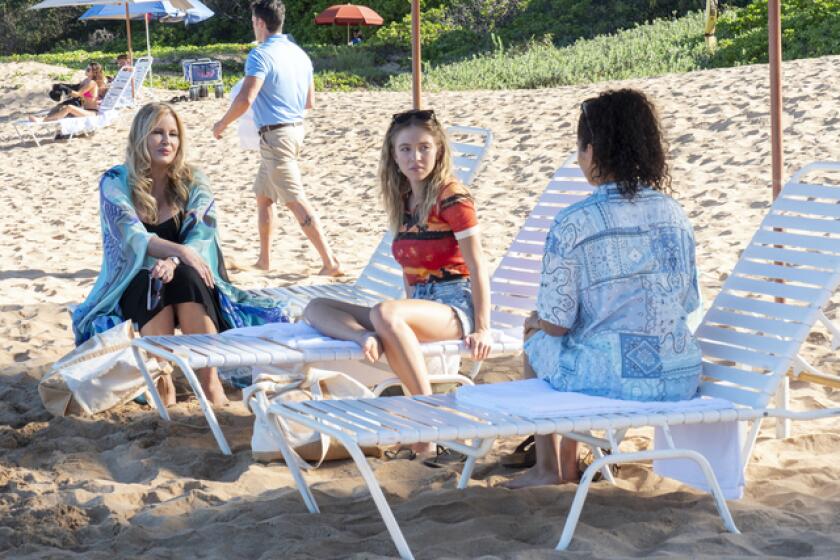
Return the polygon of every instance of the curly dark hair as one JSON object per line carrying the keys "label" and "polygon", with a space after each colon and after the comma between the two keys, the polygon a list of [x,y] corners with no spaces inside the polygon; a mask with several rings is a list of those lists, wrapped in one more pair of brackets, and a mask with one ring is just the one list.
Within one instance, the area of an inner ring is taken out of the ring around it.
{"label": "curly dark hair", "polygon": [[672,192],[669,168],[666,159],[667,148],[655,107],[643,92],[631,89],[616,90],[608,90],[583,102],[577,128],[578,145],[582,150],[590,143],[593,148],[593,160],[597,177],[606,177],[616,181],[620,194],[631,200],[644,185],[668,194]]}

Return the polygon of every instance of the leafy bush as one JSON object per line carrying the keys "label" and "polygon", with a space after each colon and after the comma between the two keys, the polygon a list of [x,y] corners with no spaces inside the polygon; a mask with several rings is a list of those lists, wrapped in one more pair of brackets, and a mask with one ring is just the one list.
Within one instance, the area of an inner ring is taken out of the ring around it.
{"label": "leafy bush", "polygon": [[[507,51],[499,44],[493,53],[476,56],[464,61],[436,66],[427,65],[424,71],[424,87],[431,89],[462,90],[469,89],[509,89],[546,87],[657,75],[673,72],[684,72],[704,67],[707,61],[703,36],[703,14],[697,12],[676,20],[657,20],[649,25],[640,26],[609,36],[600,36],[590,40],[579,40],[572,45],[558,48],[548,41],[533,42],[523,48],[517,48]],[[385,87],[403,90],[410,86],[410,74],[401,74],[391,78]]]}
{"label": "leafy bush", "polygon": [[[783,58],[790,59],[840,54],[840,0],[781,0]],[[768,62],[768,4],[766,0],[758,0],[746,7],[724,13],[718,23],[717,34],[719,39],[717,51],[711,63],[718,68],[743,64],[764,63]]]}

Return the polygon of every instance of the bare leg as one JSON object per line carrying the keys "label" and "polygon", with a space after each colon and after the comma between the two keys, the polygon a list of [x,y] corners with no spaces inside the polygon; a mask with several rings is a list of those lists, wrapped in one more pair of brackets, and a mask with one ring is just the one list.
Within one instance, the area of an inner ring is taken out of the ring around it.
{"label": "bare leg", "polygon": [[269,198],[257,194],[258,222],[258,227],[260,242],[260,251],[258,260],[255,264],[256,268],[267,271],[270,267],[270,256],[271,240],[273,225],[273,216],[272,211],[273,201]]}
{"label": "bare leg", "polygon": [[304,311],[304,317],[307,322],[321,333],[337,339],[355,341],[362,347],[366,358],[370,363],[376,362],[382,352],[381,344],[375,332],[374,327],[370,319],[371,308],[325,298],[314,298],[306,307]]}
{"label": "bare leg", "polygon": [[[563,439],[556,435],[536,435],[535,439],[536,453],[536,462],[534,466],[520,476],[503,484],[505,488],[513,489],[570,482],[577,482],[579,478],[577,467],[577,442],[569,438]],[[535,378],[536,376],[528,361],[527,356],[524,356],[524,378]]]}
{"label": "bare leg", "polygon": [[[440,303],[422,300],[408,299],[404,300],[388,301],[376,305],[371,312],[371,320],[382,343],[388,363],[411,395],[431,395],[431,390],[426,363],[420,347],[421,342],[457,339],[463,337],[460,324],[456,319],[451,308]],[[434,444],[417,444],[410,447],[416,452],[425,453],[434,450]]]}
{"label": "bare leg", "polygon": [[[170,335],[174,334],[174,312],[171,306],[165,307],[141,328],[140,333],[142,336],[165,335]],[[170,375],[163,375],[158,379],[157,388],[164,406],[169,406],[175,403],[176,394],[174,384]]]}
{"label": "bare leg", "polygon": [[[74,117],[86,117],[95,114],[95,112],[71,105],[55,106],[41,121],[44,122],[56,121],[69,116]],[[40,120],[37,117],[31,116],[29,120],[36,121]]]}
{"label": "bare leg", "polygon": [[286,205],[292,212],[299,223],[303,232],[311,242],[322,259],[323,266],[318,275],[333,276],[341,276],[342,272],[340,268],[340,264],[328,244],[321,228],[318,216],[307,200],[303,199],[286,203]]}
{"label": "bare leg", "polygon": [[[218,331],[202,305],[198,303],[191,302],[187,303],[176,304],[175,309],[181,331],[185,334],[214,334]],[[226,404],[228,400],[217,374],[216,368],[203,368],[195,370],[207,398],[215,406]]]}

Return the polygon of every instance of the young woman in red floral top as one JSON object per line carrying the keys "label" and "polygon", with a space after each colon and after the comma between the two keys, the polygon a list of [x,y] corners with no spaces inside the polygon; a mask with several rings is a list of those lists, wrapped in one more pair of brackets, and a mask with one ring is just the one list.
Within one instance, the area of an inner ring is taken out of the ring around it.
{"label": "young woman in red floral top", "polygon": [[[323,298],[313,300],[305,309],[305,318],[312,326],[328,336],[359,342],[370,362],[376,362],[383,351],[391,367],[411,394],[431,394],[426,365],[419,343],[463,338],[476,360],[485,360],[490,348],[489,322],[490,312],[489,281],[481,246],[480,234],[473,201],[468,190],[453,176],[450,150],[442,127],[431,110],[414,110],[395,115],[390,125],[383,145],[379,171],[383,202],[394,234],[393,253],[403,270],[407,299],[385,301],[371,308]],[[425,444],[413,449],[419,452],[428,450]]]}

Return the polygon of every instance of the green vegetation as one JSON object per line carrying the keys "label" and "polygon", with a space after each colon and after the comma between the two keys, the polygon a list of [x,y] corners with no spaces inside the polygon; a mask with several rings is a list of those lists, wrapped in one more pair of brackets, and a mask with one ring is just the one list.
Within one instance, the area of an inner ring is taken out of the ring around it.
{"label": "green vegetation", "polygon": [[[767,61],[767,0],[760,0],[724,11],[717,29],[718,50],[711,54],[704,45],[702,13],[687,11],[703,4],[698,0],[424,0],[422,26],[425,88],[446,90],[534,88],[638,77]],[[407,0],[381,0],[372,4],[389,23],[378,29],[365,29],[366,40],[360,47],[343,46],[345,28],[316,27],[311,19],[333,0],[303,0],[287,3],[290,30],[314,60],[316,89],[339,91],[369,88],[408,90],[410,82],[410,14]],[[152,24],[155,85],[182,90],[188,86],[180,77],[180,61],[185,58],[209,57],[222,61],[226,87],[241,78],[244,60],[252,46],[248,0],[207,2],[218,16],[195,26]],[[782,0],[784,59],[840,54],[840,0]],[[40,54],[16,54],[0,57],[0,61],[33,60],[81,70],[91,59],[103,62],[112,69],[115,56],[126,50],[121,26],[110,24],[114,34],[100,33],[106,42],[94,47],[83,45],[75,23],[67,23],[67,34],[53,43],[57,50]],[[31,36],[43,38],[57,23],[48,17],[49,26],[32,30]],[[0,31],[11,23],[0,21]],[[10,4],[27,3],[22,0],[9,0]],[[11,13],[0,7],[0,15]]]}

